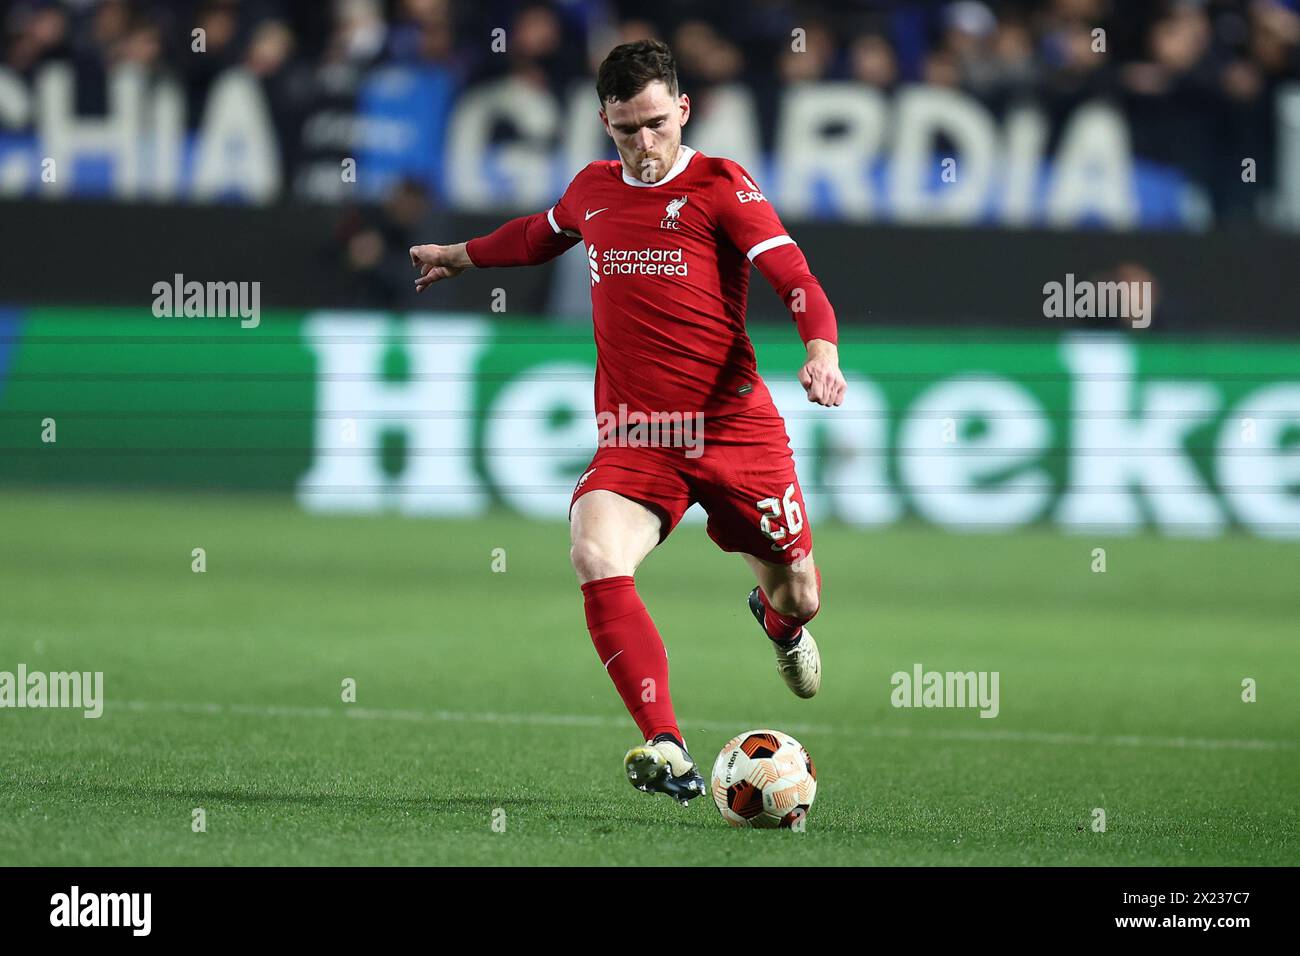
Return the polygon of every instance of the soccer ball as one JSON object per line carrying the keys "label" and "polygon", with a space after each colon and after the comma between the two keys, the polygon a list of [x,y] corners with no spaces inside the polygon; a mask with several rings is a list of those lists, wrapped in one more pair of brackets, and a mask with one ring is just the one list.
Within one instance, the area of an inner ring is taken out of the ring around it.
{"label": "soccer ball", "polygon": [[800,743],[792,737],[779,731],[764,729],[741,733],[726,744],[717,757],[712,772],[712,791],[715,802],[723,818],[734,827],[773,828],[790,828],[803,821],[814,800],[816,791],[816,771],[812,759]]}

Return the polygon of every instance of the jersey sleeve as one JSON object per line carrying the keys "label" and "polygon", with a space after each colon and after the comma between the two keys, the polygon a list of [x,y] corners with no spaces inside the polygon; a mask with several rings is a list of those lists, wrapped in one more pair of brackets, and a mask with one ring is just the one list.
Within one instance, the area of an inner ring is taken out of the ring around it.
{"label": "jersey sleeve", "polygon": [[757,267],[790,310],[801,339],[805,344],[815,338],[837,343],[837,324],[833,309],[820,284],[811,271],[804,256],[757,185],[739,164],[724,159],[716,197],[715,220],[724,236]]}
{"label": "jersey sleeve", "polygon": [[581,239],[580,224],[583,220],[581,195],[584,191],[584,175],[592,167],[588,166],[576,175],[565,190],[559,201],[547,211],[547,221],[556,235],[569,237],[576,241]]}
{"label": "jersey sleeve", "polygon": [[721,176],[715,192],[715,221],[728,240],[752,262],[763,252],[779,246],[794,243],[776,213],[757,185],[739,164],[725,159],[721,165]]}
{"label": "jersey sleeve", "polygon": [[538,265],[548,261],[568,250],[577,240],[552,231],[546,214],[537,213],[508,221],[490,234],[469,240],[465,250],[473,264],[480,268]]}
{"label": "jersey sleeve", "polygon": [[[577,190],[581,172],[569,185],[558,203],[544,212],[511,220],[490,234],[470,240],[466,246],[467,254],[476,267],[493,267],[535,265],[546,262],[567,251],[582,238],[576,227],[576,219],[571,218],[566,201],[576,208],[578,204],[572,197]],[[561,219],[566,223],[574,222],[574,228],[560,226]]]}

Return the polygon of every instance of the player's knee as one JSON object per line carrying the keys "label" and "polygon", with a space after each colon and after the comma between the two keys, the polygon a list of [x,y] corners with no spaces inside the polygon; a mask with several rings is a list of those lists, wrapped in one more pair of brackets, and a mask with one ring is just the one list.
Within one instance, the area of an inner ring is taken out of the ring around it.
{"label": "player's knee", "polygon": [[590,539],[583,538],[573,543],[570,553],[571,564],[578,578],[581,583],[631,573],[622,567],[614,555],[604,546]]}
{"label": "player's knee", "polygon": [[801,588],[796,590],[794,601],[794,609],[791,616],[801,620],[809,620],[815,616],[820,606],[820,598],[815,588]]}
{"label": "player's knee", "polygon": [[769,600],[775,610],[781,615],[802,620],[809,620],[818,612],[820,604],[819,593],[815,581],[806,581],[795,579],[775,589]]}

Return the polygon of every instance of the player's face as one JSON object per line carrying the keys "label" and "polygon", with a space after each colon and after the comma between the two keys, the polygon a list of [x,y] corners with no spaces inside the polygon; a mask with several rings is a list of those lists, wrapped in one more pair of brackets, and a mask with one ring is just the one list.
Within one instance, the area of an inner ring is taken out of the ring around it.
{"label": "player's face", "polygon": [[681,141],[681,128],[688,120],[690,109],[689,99],[684,93],[674,98],[662,81],[654,81],[634,97],[626,102],[607,102],[601,115],[606,131],[611,137],[629,174],[647,183],[655,183],[664,177],[675,162]]}

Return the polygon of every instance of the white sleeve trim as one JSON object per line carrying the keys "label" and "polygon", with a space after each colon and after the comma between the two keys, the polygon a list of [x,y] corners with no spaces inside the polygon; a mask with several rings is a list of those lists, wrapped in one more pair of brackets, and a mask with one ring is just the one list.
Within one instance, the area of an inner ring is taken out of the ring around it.
{"label": "white sleeve trim", "polygon": [[553,230],[557,234],[562,234],[570,237],[582,239],[581,233],[560,228],[553,215],[554,206],[547,210],[547,218]]}
{"label": "white sleeve trim", "polygon": [[789,235],[783,234],[765,240],[753,246],[746,254],[748,259],[752,262],[759,255],[773,248],[779,247],[788,244],[795,244],[795,242]]}

